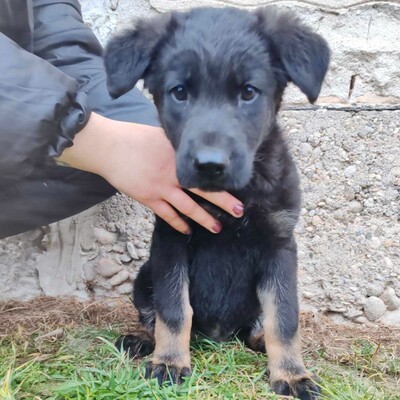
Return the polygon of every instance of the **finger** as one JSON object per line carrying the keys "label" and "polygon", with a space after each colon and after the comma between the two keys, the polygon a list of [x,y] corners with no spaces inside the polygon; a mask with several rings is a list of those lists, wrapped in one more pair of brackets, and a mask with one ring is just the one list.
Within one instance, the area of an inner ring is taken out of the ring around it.
{"label": "finger", "polygon": [[222,230],[222,224],[207,212],[188,195],[182,190],[177,188],[176,190],[169,192],[165,199],[167,201],[174,207],[183,214],[213,233],[218,233]]}
{"label": "finger", "polygon": [[149,205],[149,206],[155,214],[161,218],[165,221],[173,228],[181,233],[186,234],[190,234],[190,227],[167,202],[160,200]]}
{"label": "finger", "polygon": [[226,192],[205,192],[199,189],[188,189],[193,193],[203,198],[224,210],[230,214],[235,217],[242,217],[244,212],[244,207],[242,202],[230,194]]}

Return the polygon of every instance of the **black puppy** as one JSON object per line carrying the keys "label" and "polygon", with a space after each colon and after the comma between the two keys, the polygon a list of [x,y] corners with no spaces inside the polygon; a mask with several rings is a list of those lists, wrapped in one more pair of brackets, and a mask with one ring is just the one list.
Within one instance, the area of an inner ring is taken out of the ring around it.
{"label": "black puppy", "polygon": [[224,229],[217,236],[192,223],[190,238],[175,231],[159,218],[156,222],[149,261],[142,267],[135,283],[134,302],[145,330],[122,338],[118,343],[133,356],[142,356],[155,351],[146,373],[161,382],[168,380],[180,383],[182,376],[190,374],[190,356],[189,345],[192,329],[217,340],[225,340],[238,333],[252,349],[266,351],[268,355],[271,387],[276,393],[306,399],[317,398],[318,388],[313,382],[303,363],[298,328],[297,270],[296,249],[293,230],[298,218],[300,203],[299,183],[296,169],[276,120],[284,89],[291,80],[307,95],[311,103],[317,99],[329,63],[329,51],[325,41],[302,24],[292,15],[269,8],[259,9],[253,12],[230,8],[219,9],[203,8],[184,13],[171,13],[149,20],[139,21],[135,28],[111,40],[106,50],[105,59],[110,94],[116,97],[131,89],[141,77],[154,98],[163,128],[176,150],[177,175],[182,186],[214,191],[228,190],[245,203],[245,216],[239,221],[201,199],[195,198],[222,222]]}

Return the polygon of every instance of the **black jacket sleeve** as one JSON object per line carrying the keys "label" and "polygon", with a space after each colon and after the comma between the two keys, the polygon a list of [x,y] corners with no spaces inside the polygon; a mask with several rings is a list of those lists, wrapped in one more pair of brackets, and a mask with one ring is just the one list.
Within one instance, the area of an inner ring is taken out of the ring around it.
{"label": "black jacket sleeve", "polygon": [[67,146],[72,144],[72,139],[75,133],[84,127],[88,118],[87,95],[79,91],[79,86],[76,80],[68,76],[44,60],[24,50],[4,34],[0,33],[0,176],[2,180],[11,180],[25,176],[31,173],[37,165],[44,163],[47,158],[57,155]]}
{"label": "black jacket sleeve", "polygon": [[[30,174],[41,164],[45,164],[54,157],[60,155],[67,146],[71,145],[75,134],[85,126],[92,110],[110,118],[158,126],[159,123],[154,105],[136,89],[116,100],[112,100],[107,91],[106,78],[102,57],[102,48],[91,30],[83,23],[78,0],[4,0],[0,0],[0,4],[6,2],[8,12],[0,17],[0,180],[15,180]],[[22,3],[29,6],[22,12]],[[11,39],[18,40],[18,44]]]}

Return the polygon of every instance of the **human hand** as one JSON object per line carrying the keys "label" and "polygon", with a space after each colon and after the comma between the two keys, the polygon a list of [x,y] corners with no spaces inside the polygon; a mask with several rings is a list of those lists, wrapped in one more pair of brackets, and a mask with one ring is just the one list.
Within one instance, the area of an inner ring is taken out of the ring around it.
{"label": "human hand", "polygon": [[[150,208],[156,214],[181,233],[189,233],[189,225],[178,215],[177,210],[212,232],[217,234],[222,229],[221,224],[181,189],[176,177],[175,157],[173,148],[162,129],[139,124],[110,120],[93,112],[85,128],[75,136],[74,145],[63,152],[60,159],[73,167],[99,174],[117,189]],[[241,217],[243,213],[243,206],[241,202],[231,195],[225,192],[211,193],[192,188],[194,193],[206,199],[235,217]]]}

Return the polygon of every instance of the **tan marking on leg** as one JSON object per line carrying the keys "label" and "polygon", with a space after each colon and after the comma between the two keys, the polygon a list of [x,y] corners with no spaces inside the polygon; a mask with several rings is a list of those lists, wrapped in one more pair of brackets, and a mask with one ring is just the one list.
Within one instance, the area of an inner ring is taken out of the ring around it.
{"label": "tan marking on leg", "polygon": [[154,332],[153,332],[145,327],[146,326],[141,326],[136,330],[135,331],[135,336],[139,336],[140,337],[144,339],[142,340],[148,339],[146,340],[154,341]]}
{"label": "tan marking on leg", "polygon": [[[284,343],[279,335],[279,330],[275,300],[275,295],[273,289],[258,292],[262,307],[264,318],[263,323],[265,344],[268,357],[268,361],[270,373],[270,379],[272,382],[280,380],[284,380],[288,382],[294,382],[311,376],[306,370],[301,353],[301,344],[300,335],[297,333],[293,339],[288,343]],[[302,373],[292,373],[290,366],[293,370],[298,369]]]}
{"label": "tan marking on leg", "polygon": [[193,311],[189,301],[188,283],[186,281],[183,286],[182,295],[183,320],[180,332],[178,333],[171,331],[167,325],[162,320],[158,314],[156,314],[155,333],[155,337],[156,345],[152,361],[155,364],[164,364],[181,368],[190,368],[190,345],[191,331]]}

